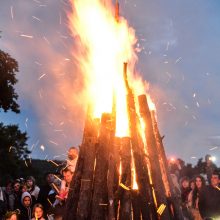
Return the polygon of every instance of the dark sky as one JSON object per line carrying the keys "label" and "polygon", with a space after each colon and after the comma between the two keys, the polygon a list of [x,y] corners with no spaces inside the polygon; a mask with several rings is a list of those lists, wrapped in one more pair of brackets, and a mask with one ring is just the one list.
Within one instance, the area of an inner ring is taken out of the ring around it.
{"label": "dark sky", "polygon": [[[143,78],[150,83],[150,94],[156,104],[158,118],[161,134],[165,136],[164,142],[168,156],[179,157],[190,163],[195,163],[198,159],[208,153],[217,157],[216,163],[220,164],[220,97],[219,93],[220,77],[220,2],[216,0],[175,0],[122,0],[120,4],[121,13],[135,30],[139,46],[143,50],[138,54],[139,58],[137,70],[142,73]],[[0,113],[0,119],[6,124],[17,123],[23,131],[27,131],[29,138],[28,144],[32,151],[32,157],[40,157],[61,158],[69,146],[80,144],[83,126],[83,111],[80,107],[81,100],[77,96],[81,83],[80,77],[74,74],[75,62],[72,57],[74,40],[70,34],[67,25],[66,13],[69,9],[68,0],[0,0],[0,28],[1,32],[0,48],[16,59],[19,64],[18,83],[15,89],[19,95],[19,102],[21,109],[21,114],[17,115],[13,113]]]}

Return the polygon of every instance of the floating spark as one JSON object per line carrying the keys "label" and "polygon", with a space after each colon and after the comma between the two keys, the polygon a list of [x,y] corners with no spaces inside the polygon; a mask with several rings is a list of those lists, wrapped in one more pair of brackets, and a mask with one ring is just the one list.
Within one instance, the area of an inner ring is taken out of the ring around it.
{"label": "floating spark", "polygon": [[175,62],[176,64],[182,60],[182,57],[179,57]]}
{"label": "floating spark", "polygon": [[58,143],[57,143],[53,141],[49,140],[49,142],[57,146],[58,146]]}
{"label": "floating spark", "polygon": [[13,10],[13,6],[10,7],[11,15],[12,20],[13,20],[14,16]]}
{"label": "floating spark", "polygon": [[29,35],[22,34],[19,36],[23,37],[33,39],[33,36]]}
{"label": "floating spark", "polygon": [[40,66],[42,66],[42,64],[37,61],[34,62],[34,63]]}
{"label": "floating spark", "polygon": [[50,43],[48,39],[44,36],[43,37],[43,38],[46,42],[49,46],[50,44]]}
{"label": "floating spark", "polygon": [[47,74],[43,74],[37,79],[40,80]]}
{"label": "floating spark", "polygon": [[32,18],[40,22],[42,21],[38,18],[34,16],[32,16]]}

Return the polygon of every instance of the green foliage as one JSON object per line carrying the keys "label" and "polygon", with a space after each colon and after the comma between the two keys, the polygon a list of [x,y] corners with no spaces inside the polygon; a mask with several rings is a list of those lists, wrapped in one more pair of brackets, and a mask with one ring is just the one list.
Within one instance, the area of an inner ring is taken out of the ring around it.
{"label": "green foliage", "polygon": [[2,108],[6,113],[8,110],[12,110],[13,112],[20,113],[19,106],[16,101],[18,97],[19,96],[15,93],[14,86],[17,81],[15,74],[15,72],[18,72],[18,64],[16,60],[14,59],[8,54],[0,50],[0,109]]}
{"label": "green foliage", "polygon": [[16,176],[17,173],[18,175],[19,170],[24,169],[25,163],[23,162],[27,159],[30,152],[28,149],[26,142],[27,140],[27,134],[20,131],[17,125],[12,125],[4,126],[3,123],[0,123],[0,156],[1,160],[0,165],[0,176],[4,176],[7,175]]}

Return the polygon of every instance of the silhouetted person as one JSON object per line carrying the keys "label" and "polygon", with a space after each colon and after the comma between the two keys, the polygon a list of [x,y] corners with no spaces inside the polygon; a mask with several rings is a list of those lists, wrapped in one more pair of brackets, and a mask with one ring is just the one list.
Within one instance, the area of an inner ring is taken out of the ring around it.
{"label": "silhouetted person", "polygon": [[220,216],[220,187],[219,189],[220,174],[216,171],[215,170],[211,176],[211,185],[206,186],[201,192],[199,196],[199,210],[201,215],[203,219],[206,219],[218,217]]}

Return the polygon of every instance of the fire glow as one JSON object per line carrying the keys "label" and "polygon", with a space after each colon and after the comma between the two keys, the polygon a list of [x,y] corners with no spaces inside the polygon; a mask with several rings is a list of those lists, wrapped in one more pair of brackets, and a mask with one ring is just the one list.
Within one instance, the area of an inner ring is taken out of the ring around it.
{"label": "fire glow", "polygon": [[74,58],[76,58],[80,72],[85,80],[84,82],[85,90],[85,102],[90,103],[93,107],[93,111],[94,117],[100,118],[103,112],[112,112],[113,93],[116,98],[117,117],[116,122],[116,135],[120,137],[125,136],[129,136],[129,130],[126,103],[126,90],[123,78],[123,63],[128,61],[128,76],[135,93],[141,94],[146,92],[147,85],[142,81],[140,77],[135,75],[135,64],[137,61],[137,56],[135,50],[135,45],[137,41],[134,29],[132,29],[124,18],[120,17],[119,22],[115,17],[114,7],[109,1],[91,0],[75,0],[71,2],[73,12],[69,16],[69,22],[70,30],[77,41],[77,50],[74,49]]}

